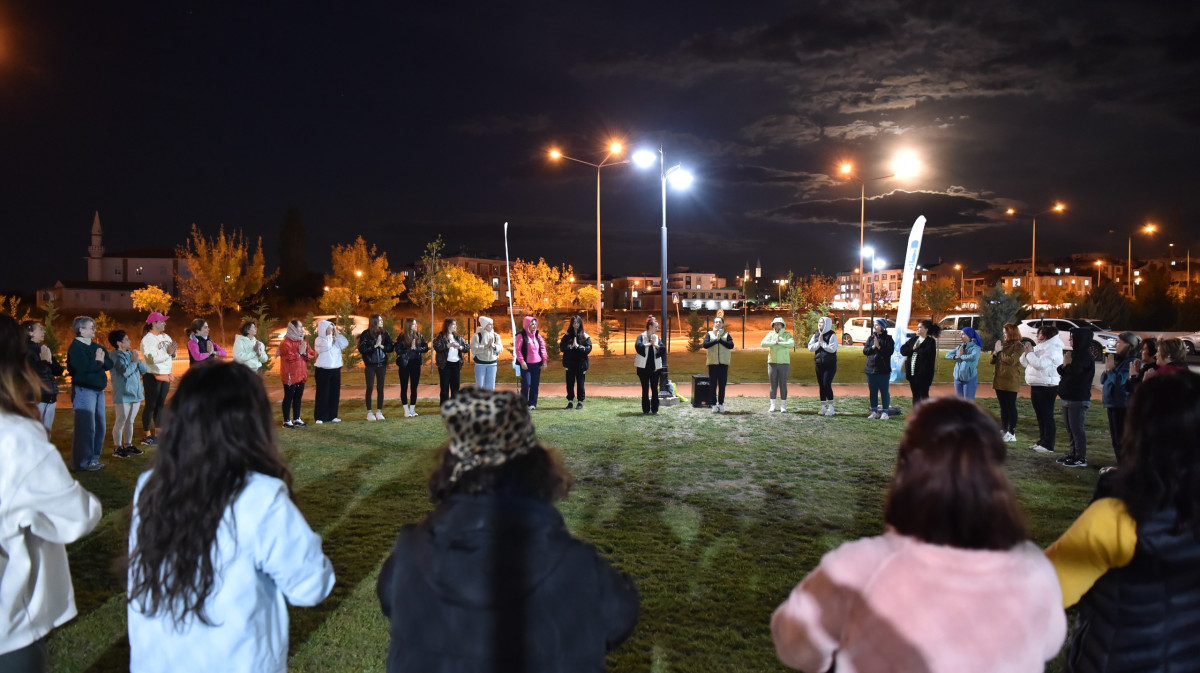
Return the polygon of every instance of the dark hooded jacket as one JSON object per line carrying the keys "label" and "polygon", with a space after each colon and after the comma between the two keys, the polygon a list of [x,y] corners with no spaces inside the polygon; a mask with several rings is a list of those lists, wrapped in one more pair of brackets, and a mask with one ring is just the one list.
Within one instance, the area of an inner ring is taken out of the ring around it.
{"label": "dark hooded jacket", "polygon": [[633,580],[615,569],[589,544],[572,538],[555,506],[534,498],[510,494],[454,495],[444,500],[422,523],[402,527],[393,552],[380,572],[377,590],[382,609],[390,621],[391,640],[387,663],[389,673],[599,672],[605,670],[606,654],[630,636],[638,617],[640,599]]}
{"label": "dark hooded jacket", "polygon": [[562,356],[562,363],[565,371],[586,372],[590,365],[589,355],[592,349],[592,343],[589,335],[581,330],[577,337],[569,329],[563,336],[559,345]]}
{"label": "dark hooded jacket", "polygon": [[894,353],[895,347],[893,338],[886,331],[881,334],[872,333],[863,348],[863,352],[866,356],[865,373],[870,374],[878,374],[891,373],[891,357]]}
{"label": "dark hooded jacket", "polygon": [[40,400],[43,403],[54,403],[57,399],[59,390],[56,378],[63,374],[64,368],[53,358],[48,362],[41,359],[41,349],[43,345],[28,339],[28,360],[30,365],[38,375],[42,385]]}
{"label": "dark hooded jacket", "polygon": [[1059,397],[1066,401],[1087,401],[1091,399],[1092,388],[1095,377],[1095,362],[1092,358],[1089,347],[1092,341],[1092,330],[1084,328],[1073,328],[1071,334],[1073,349],[1071,362],[1062,364],[1057,368],[1060,377],[1059,388]]}

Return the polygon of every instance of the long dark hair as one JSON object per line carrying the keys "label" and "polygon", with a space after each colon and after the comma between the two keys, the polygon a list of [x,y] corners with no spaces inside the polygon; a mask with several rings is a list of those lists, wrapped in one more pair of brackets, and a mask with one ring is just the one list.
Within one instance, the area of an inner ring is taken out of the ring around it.
{"label": "long dark hair", "polygon": [[32,403],[35,398],[41,400],[42,386],[40,380],[29,364],[29,345],[28,332],[21,329],[15,319],[5,314],[0,314],[0,411],[29,417],[36,420],[41,420]]}
{"label": "long dark hair", "polygon": [[464,472],[456,482],[449,480],[459,460],[444,445],[435,456],[436,467],[431,474],[428,484],[428,493],[432,502],[437,503],[455,493],[472,494],[512,494],[533,497],[548,503],[552,503],[565,497],[573,484],[573,479],[566,469],[558,453],[539,444],[528,453],[514,458],[495,468],[482,467]]}
{"label": "long dark hair", "polygon": [[[581,335],[586,334],[584,327],[582,316],[576,314],[571,317],[568,328],[565,335],[567,337],[574,338]],[[579,326],[578,330],[575,328],[577,321]]]}
{"label": "long dark hair", "polygon": [[136,503],[139,520],[136,532],[137,543],[130,557],[131,571],[130,601],[139,603],[143,612],[151,617],[161,612],[170,615],[178,626],[191,615],[210,626],[204,607],[216,583],[214,563],[217,532],[231,503],[239,496],[251,471],[281,479],[290,487],[291,476],[277,447],[272,410],[261,380],[249,369],[235,363],[219,363],[212,366],[193,368],[183,377],[166,410],[164,431],[147,479]]}
{"label": "long dark hair", "polygon": [[1118,470],[1117,493],[1136,522],[1145,523],[1163,509],[1174,508],[1176,515],[1174,534],[1189,532],[1200,542],[1200,376],[1189,371],[1156,376],[1139,384],[1130,400],[1122,445],[1123,449],[1122,467]]}
{"label": "long dark hair", "polygon": [[371,336],[378,336],[382,331],[383,316],[379,313],[375,313],[370,316],[367,330]]}
{"label": "long dark hair", "polygon": [[941,327],[937,324],[930,320],[921,320],[918,325],[924,325],[926,328],[928,336],[937,338],[941,332]]}
{"label": "long dark hair", "polygon": [[956,398],[942,398],[926,401],[916,407],[900,441],[896,471],[885,503],[884,520],[900,533],[934,544],[968,549],[1007,550],[1028,538],[1024,515],[1018,504],[1015,491],[1004,472],[1006,447],[996,421],[974,403]]}
{"label": "long dark hair", "polygon": [[421,336],[418,321],[414,318],[407,318],[404,322],[402,331],[401,331],[397,340],[400,341],[405,348],[410,348],[414,347],[417,338]]}
{"label": "long dark hair", "polygon": [[449,337],[451,325],[457,322],[455,318],[448,317],[444,319],[442,329],[438,337]]}

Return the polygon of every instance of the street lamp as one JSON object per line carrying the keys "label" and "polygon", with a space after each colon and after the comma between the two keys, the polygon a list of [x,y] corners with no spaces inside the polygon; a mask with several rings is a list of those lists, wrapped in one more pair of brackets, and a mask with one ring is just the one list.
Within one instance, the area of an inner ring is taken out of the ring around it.
{"label": "street lamp", "polygon": [[1012,208],[1007,209],[1007,214],[1016,217],[1027,217],[1031,219],[1032,227],[1031,270],[1030,286],[1033,297],[1035,302],[1037,298],[1037,289],[1033,286],[1037,284],[1036,263],[1036,217],[1044,215],[1052,212],[1061,213],[1065,211],[1065,205],[1060,202],[1053,207],[1044,211],[1031,215],[1017,212]]}
{"label": "street lamp", "polygon": [[[677,164],[669,169],[665,167],[664,151],[660,145],[657,155],[660,171],[662,212],[661,241],[661,325],[669,345],[670,334],[667,330],[668,305],[667,298],[667,242],[666,191],[668,182],[677,190],[687,189],[695,179],[691,173]],[[643,149],[634,154],[633,161],[639,168],[648,168],[656,161],[655,153],[651,150]],[[664,348],[662,370],[660,384],[660,392],[671,398],[668,375],[667,352]]]}
{"label": "street lamp", "polygon": [[599,295],[596,305],[597,324],[600,325],[603,296],[601,266],[601,222],[600,199],[600,185],[601,169],[607,167],[628,164],[629,160],[619,161],[610,161],[610,159],[620,156],[623,151],[623,145],[618,142],[612,142],[604,159],[598,164],[574,158],[566,155],[554,148],[548,153],[552,160],[564,159],[596,168],[596,237],[597,259],[596,272],[597,276],[596,285]]}
{"label": "street lamp", "polygon": [[1097,268],[1097,273],[1096,284],[1093,290],[1094,290],[1098,287],[1100,283],[1103,261],[1098,259],[1094,263]]}
{"label": "street lamp", "polygon": [[[893,172],[886,175],[863,179],[856,174],[854,165],[849,162],[845,162],[840,165],[840,172],[844,178],[859,182],[861,187],[860,200],[860,250],[864,249],[865,239],[865,183],[895,177],[902,179],[913,176],[920,171],[920,162],[912,152],[905,151],[896,155],[892,163]],[[859,273],[859,315],[862,316],[862,277]],[[859,270],[864,269],[863,258],[860,254],[859,263]]]}
{"label": "street lamp", "polygon": [[[1132,235],[1128,236],[1127,267],[1127,292],[1132,300],[1133,295],[1132,284],[1132,278],[1133,274],[1132,265]],[[1140,233],[1151,235],[1157,232],[1157,226],[1152,223],[1147,223],[1140,229]]]}
{"label": "street lamp", "polygon": [[872,246],[867,246],[860,249],[860,255],[864,257],[869,257],[871,261],[871,271],[870,276],[871,280],[870,289],[870,294],[871,307],[870,311],[871,329],[873,329],[874,322],[875,294],[875,282],[876,272],[880,265],[886,264],[885,260],[876,258],[876,251]]}
{"label": "street lamp", "polygon": [[777,285],[777,302],[782,306],[782,291],[788,283],[788,279],[780,279],[773,282]]}
{"label": "street lamp", "polygon": [[965,280],[964,278],[965,270],[961,264],[955,264],[953,268],[956,270],[960,271],[960,300],[965,297]]}

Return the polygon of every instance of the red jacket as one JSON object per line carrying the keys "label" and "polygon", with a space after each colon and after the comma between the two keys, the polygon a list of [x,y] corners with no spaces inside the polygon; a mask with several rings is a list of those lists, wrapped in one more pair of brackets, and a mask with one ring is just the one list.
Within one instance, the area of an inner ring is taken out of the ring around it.
{"label": "red jacket", "polygon": [[316,356],[313,348],[309,347],[303,355],[299,351],[300,342],[285,337],[279,345],[279,355],[281,363],[280,375],[284,385],[291,385],[305,382],[308,377],[308,370],[307,363]]}

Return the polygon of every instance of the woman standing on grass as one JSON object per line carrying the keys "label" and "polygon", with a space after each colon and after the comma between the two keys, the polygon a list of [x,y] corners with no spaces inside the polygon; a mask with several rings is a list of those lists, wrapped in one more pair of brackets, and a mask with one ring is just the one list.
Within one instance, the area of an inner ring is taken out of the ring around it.
{"label": "woman standing on grass", "polygon": [[547,349],[544,340],[538,331],[538,322],[535,317],[526,315],[523,321],[523,330],[517,333],[514,343],[514,356],[521,370],[521,398],[525,399],[531,409],[536,409],[540,384],[540,378],[543,368],[548,365]]}
{"label": "woman standing on grass", "polygon": [[143,377],[143,385],[146,397],[145,405],[142,416],[142,427],[144,435],[141,445],[152,446],[156,443],[155,433],[160,423],[162,410],[173,379],[173,363],[177,353],[177,345],[165,331],[166,323],[170,317],[156,311],[147,316],[146,325],[148,330],[143,333],[140,352],[147,365],[147,372]]}
{"label": "woman standing on grass", "polygon": [[606,655],[628,638],[637,623],[640,601],[633,579],[616,569],[589,544],[573,537],[554,503],[566,495],[573,481],[556,453],[538,443],[526,402],[515,394],[468,388],[441,407],[450,439],[437,453],[427,489],[436,509],[418,524],[404,526],[378,576],[377,595],[391,628],[386,669],[390,673],[426,673],[430,671],[592,672],[605,670]]}
{"label": "woman standing on grass", "polygon": [[[194,365],[199,362],[206,362],[215,357],[227,357],[227,351],[210,339],[210,327],[206,320],[196,319],[189,328],[187,332],[190,364]],[[217,362],[214,358],[211,362]]]}
{"label": "woman standing on grass", "polygon": [[1124,434],[1125,420],[1129,396],[1125,386],[1130,377],[1131,366],[1135,360],[1135,354],[1140,350],[1141,338],[1132,332],[1125,331],[1119,335],[1115,353],[1107,355],[1105,362],[1105,370],[1101,373],[1102,403],[1106,410],[1110,434],[1110,442],[1119,466],[1122,454],[1121,441]]}
{"label": "woman standing on grass", "polygon": [[966,327],[962,330],[961,337],[962,343],[953,350],[947,353],[945,357],[955,362],[953,372],[955,391],[956,396],[974,401],[978,384],[978,362],[982,347],[982,339],[972,327]]}
{"label": "woman standing on grass", "polygon": [[[894,340],[887,332],[887,319],[879,318],[874,321],[873,330],[863,348],[863,352],[866,357],[865,372],[869,389],[871,409],[868,419],[889,420],[891,359],[895,349]],[[877,394],[882,405],[877,404]]]}
{"label": "woman standing on grass", "polygon": [[639,334],[635,342],[635,368],[641,384],[641,403],[643,415],[658,413],[659,403],[659,381],[663,364],[662,342],[658,335],[658,322],[654,316],[648,316],[646,323],[646,330]]}
{"label": "woman standing on grass", "polygon": [[41,381],[27,365],[28,329],[20,329],[12,317],[0,313],[0,671],[39,673],[46,669],[46,639],[54,628],[67,622],[77,614],[66,546],[90,532],[101,519],[101,506],[97,498],[80,486],[71,476],[56,447],[47,440],[47,431],[29,399],[40,399]]}
{"label": "woman standing on grass", "polygon": [[415,409],[418,387],[424,355],[429,349],[427,342],[419,331],[417,320],[409,317],[405,322],[403,331],[396,340],[397,362],[400,380],[402,401],[406,417],[414,417],[418,415]]}
{"label": "woman standing on grass", "polygon": [[55,413],[55,407],[59,391],[56,377],[62,376],[64,369],[54,358],[50,350],[44,343],[46,331],[41,323],[31,320],[22,323],[27,337],[27,352],[29,365],[38,375],[41,385],[35,394],[40,419],[49,433],[52,429]]}
{"label": "woman standing on grass", "polygon": [[1200,376],[1186,372],[1170,376],[1157,376],[1144,383],[1130,400],[1121,467],[1114,472],[1113,497],[1098,497],[1046,552],[1058,573],[1064,607],[1078,606],[1068,657],[1068,671],[1197,671],[1197,650],[1200,632]]}
{"label": "woman standing on grass", "polygon": [[835,414],[834,407],[834,396],[832,384],[837,368],[837,356],[838,340],[833,328],[833,321],[828,316],[821,316],[818,321],[817,329],[811,337],[808,346],[808,351],[813,352],[821,405],[818,415],[831,416]]}
{"label": "woman standing on grass", "polygon": [[104,348],[95,340],[95,320],[88,316],[79,316],[74,319],[72,327],[75,337],[68,348],[67,367],[72,380],[72,398],[74,417],[74,430],[72,444],[72,467],[77,470],[92,471],[103,469],[105,464],[99,462],[106,433],[105,390],[108,384],[106,373],[111,367]]}
{"label": "woman standing on grass", "polygon": [[314,344],[317,356],[314,366],[316,385],[314,408],[315,423],[319,425],[326,422],[340,423],[342,419],[338,416],[340,401],[340,381],[343,364],[343,352],[349,345],[347,338],[339,332],[337,327],[332,321],[322,320],[318,322],[317,335]]}
{"label": "woman standing on grass", "polygon": [[904,358],[904,371],[909,384],[914,408],[928,397],[934,374],[934,366],[937,352],[936,339],[940,332],[940,327],[928,319],[918,322],[917,333],[901,346],[900,353]]}
{"label": "woman standing on grass", "polygon": [[499,356],[503,349],[500,335],[495,331],[493,319],[487,316],[480,316],[477,330],[471,340],[471,349],[475,372],[476,387],[486,390],[494,390]]}
{"label": "woman standing on grass", "polygon": [[786,330],[786,324],[783,318],[777,316],[772,320],[771,329],[761,342],[761,346],[768,349],[767,365],[770,384],[769,396],[770,402],[768,413],[775,411],[777,388],[781,396],[779,412],[786,412],[786,403],[788,395],[787,384],[790,371],[790,352],[795,346],[794,336]]}
{"label": "woman standing on grass", "polygon": [[570,410],[578,387],[578,401],[576,409],[582,409],[585,398],[585,376],[590,364],[589,355],[592,349],[591,339],[584,329],[582,316],[576,315],[571,318],[569,327],[559,343],[566,380],[567,404],[566,408]]}
{"label": "woman standing on grass", "polygon": [[147,372],[146,365],[140,357],[138,351],[132,349],[132,343],[125,330],[114,330],[108,334],[108,341],[114,350],[108,352],[113,393],[114,419],[113,433],[114,445],[114,456],[118,458],[126,458],[136,455],[142,455],[143,451],[133,446],[133,436],[137,413],[144,399],[144,392],[141,376]]}
{"label": "woman standing on grass", "polygon": [[994,369],[993,387],[999,404],[1004,442],[1016,442],[1015,430],[1018,423],[1017,396],[1024,379],[1024,368],[1019,361],[1024,350],[1017,324],[1013,323],[1006,323],[1003,328],[1004,337],[1002,341],[997,341],[994,348],[992,362]]}
{"label": "woman standing on grass", "polygon": [[1031,400],[1039,428],[1039,441],[1031,446],[1032,450],[1043,453],[1054,452],[1057,431],[1055,419],[1054,407],[1060,381],[1059,367],[1064,361],[1062,341],[1057,337],[1058,331],[1056,327],[1044,321],[1037,333],[1037,345],[1024,344],[1025,351],[1021,357],[1021,363],[1025,368],[1026,383],[1031,387]]}
{"label": "woman standing on grass", "polygon": [[435,358],[439,373],[439,402],[443,403],[458,394],[461,378],[461,369],[463,365],[464,355],[469,350],[469,346],[465,339],[457,333],[457,321],[452,318],[445,318],[442,330],[434,341]]}
{"label": "woman standing on grass", "polygon": [[257,338],[258,328],[256,323],[251,320],[243,323],[239,330],[239,334],[235,336],[233,351],[233,360],[245,366],[261,377],[268,358],[264,344]]}
{"label": "woman standing on grass", "polygon": [[293,320],[288,323],[285,335],[279,345],[280,375],[284,393],[282,404],[283,427],[287,429],[305,427],[306,423],[299,417],[305,384],[309,376],[308,363],[316,356],[308,347],[303,326],[300,320]]}
{"label": "woman standing on grass", "polygon": [[1006,449],[995,421],[977,405],[958,398],[942,398],[917,405],[900,441],[896,471],[884,506],[884,534],[847,543],[828,553],[775,612],[770,625],[777,654],[786,666],[813,673],[835,670],[874,671],[969,671],[976,673],[1041,670],[1058,653],[1066,636],[1066,623],[1053,566],[1029,537],[1017,496],[1003,469]]}
{"label": "woman standing on grass", "polygon": [[1055,461],[1067,467],[1087,467],[1086,413],[1089,407],[1095,373],[1095,363],[1091,355],[1089,346],[1092,342],[1092,330],[1088,328],[1076,328],[1071,330],[1072,351],[1064,353],[1064,363],[1057,368],[1060,376],[1059,394],[1063,419],[1067,430],[1070,448],[1066,456]]}
{"label": "woman standing on grass", "polygon": [[713,320],[713,329],[706,334],[702,346],[707,352],[706,360],[710,381],[715,397],[713,412],[718,413],[724,412],[724,401],[728,376],[728,372],[731,361],[731,352],[734,347],[732,336],[725,329],[723,317],[717,315]]}
{"label": "woman standing on grass", "polygon": [[321,538],[312,531],[294,502],[289,471],[278,449],[270,405],[260,378],[234,362],[192,369],[183,379],[167,410],[169,423],[149,470],[140,476],[135,490],[129,540],[128,598],[127,615],[131,671],[174,673],[189,671],[286,673],[288,649],[288,605],[314,606],[331,593],[335,579],[332,565],[322,551]]}
{"label": "woman standing on grass", "polygon": [[[359,335],[357,347],[364,363],[366,387],[365,400],[368,421],[385,420],[382,409],[384,404],[384,379],[388,362],[388,355],[396,349],[394,343],[387,331],[383,329],[383,315],[376,313],[370,317],[369,327]],[[378,412],[372,411],[372,388],[375,389]]]}

